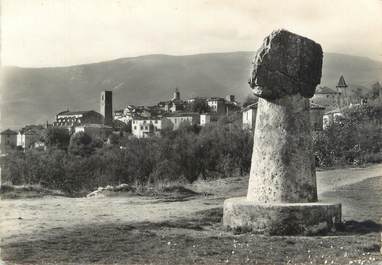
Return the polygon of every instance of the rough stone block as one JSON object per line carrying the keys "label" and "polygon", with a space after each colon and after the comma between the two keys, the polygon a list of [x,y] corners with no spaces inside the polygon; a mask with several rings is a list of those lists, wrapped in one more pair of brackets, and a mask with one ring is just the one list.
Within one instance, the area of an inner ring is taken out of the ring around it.
{"label": "rough stone block", "polygon": [[248,200],[244,197],[225,199],[224,206],[223,225],[233,230],[240,232],[249,232],[274,235],[311,235],[333,231],[336,225],[341,222],[341,204],[315,202],[317,203],[258,203]]}

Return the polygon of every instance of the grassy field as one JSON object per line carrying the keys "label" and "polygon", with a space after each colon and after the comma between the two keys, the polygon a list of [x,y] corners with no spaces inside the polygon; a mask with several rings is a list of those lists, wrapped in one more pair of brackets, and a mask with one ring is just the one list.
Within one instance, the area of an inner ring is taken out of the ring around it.
{"label": "grassy field", "polygon": [[100,198],[71,198],[51,196],[42,198],[7,200],[0,201],[2,213],[0,218],[1,248],[1,257],[5,264],[382,264],[382,256],[379,252],[382,210],[382,176],[382,165],[375,165],[362,169],[343,169],[318,172],[318,182],[321,201],[340,201],[343,205],[343,218],[345,222],[339,231],[330,235],[309,237],[282,237],[247,234],[232,234],[221,226],[222,204],[225,198],[244,195],[247,187],[247,178],[234,178],[205,182],[198,182],[186,187],[198,193],[185,196],[181,194],[156,198],[137,196],[120,196]]}

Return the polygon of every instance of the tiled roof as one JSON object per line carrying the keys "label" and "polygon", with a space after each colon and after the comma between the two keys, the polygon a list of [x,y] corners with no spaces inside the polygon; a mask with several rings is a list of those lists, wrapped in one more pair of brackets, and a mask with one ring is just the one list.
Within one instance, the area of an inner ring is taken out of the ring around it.
{"label": "tiled roof", "polygon": [[341,75],[337,85],[337,87],[348,87],[348,85],[347,85],[343,76],[344,75]]}
{"label": "tiled roof", "polygon": [[325,109],[325,107],[315,103],[310,103],[310,109]]}
{"label": "tiled roof", "polygon": [[220,97],[211,97],[206,100],[208,101],[225,101],[225,99]]}
{"label": "tiled roof", "polygon": [[201,113],[191,112],[176,112],[174,113],[169,113],[164,115],[164,116],[171,117],[180,117],[195,116],[199,116],[200,114]]}
{"label": "tiled roof", "polygon": [[58,115],[75,115],[84,114],[92,112],[96,112],[93,110],[88,110],[86,111],[64,111],[57,114]]}
{"label": "tiled roof", "polygon": [[316,88],[316,90],[315,94],[337,94],[339,93],[330,88],[325,86],[321,87]]}
{"label": "tiled roof", "polygon": [[8,129],[5,130],[0,133],[2,135],[17,135],[17,131],[16,133],[15,131]]}
{"label": "tiled roof", "polygon": [[257,109],[258,105],[258,102],[254,102],[256,103],[253,103],[249,105],[248,105],[242,109],[242,111],[246,111],[250,109]]}

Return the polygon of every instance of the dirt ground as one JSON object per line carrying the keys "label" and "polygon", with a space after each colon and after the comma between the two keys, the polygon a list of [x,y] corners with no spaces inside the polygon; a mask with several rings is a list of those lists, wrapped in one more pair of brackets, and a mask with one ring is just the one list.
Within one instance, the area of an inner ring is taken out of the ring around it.
{"label": "dirt ground", "polygon": [[5,264],[382,264],[382,256],[379,252],[382,210],[382,164],[359,169],[344,169],[321,171],[317,173],[317,177],[320,201],[340,201],[343,206],[343,218],[346,222],[340,231],[327,236],[301,237],[282,237],[247,234],[236,235],[224,229],[221,224],[223,202],[225,198],[245,195],[248,178],[234,178],[195,183],[187,187],[200,194],[196,195],[162,198],[134,196],[120,196],[101,198],[71,198],[50,196],[42,198],[9,200],[0,201],[1,214],[0,219],[1,257]]}

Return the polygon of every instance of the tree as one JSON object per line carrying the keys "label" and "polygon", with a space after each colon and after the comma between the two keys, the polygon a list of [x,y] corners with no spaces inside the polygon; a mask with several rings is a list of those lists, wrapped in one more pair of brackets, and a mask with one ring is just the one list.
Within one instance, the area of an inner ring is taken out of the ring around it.
{"label": "tree", "polygon": [[73,155],[84,156],[88,156],[92,154],[95,150],[95,143],[91,137],[91,136],[84,132],[80,132],[73,134],[71,138],[70,139],[69,150],[68,148],[69,153]]}
{"label": "tree", "polygon": [[195,100],[189,105],[188,110],[189,111],[199,113],[206,113],[210,112],[210,108],[208,105],[208,104],[205,99],[201,98],[195,98]]}
{"label": "tree", "polygon": [[70,141],[70,137],[68,129],[55,127],[51,127],[46,129],[44,136],[44,141],[47,147],[56,147],[63,150],[67,150]]}

